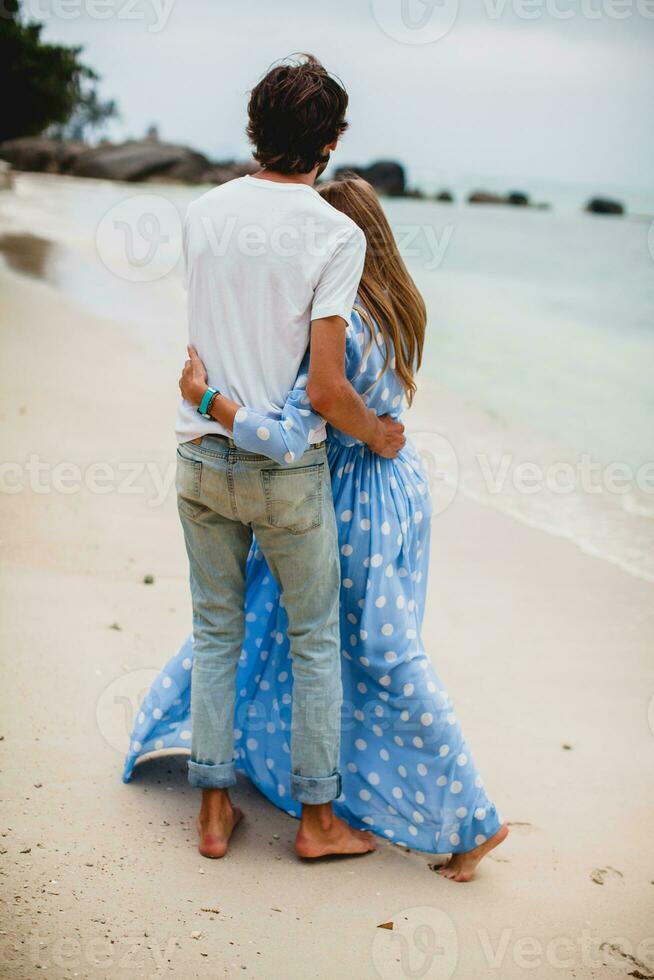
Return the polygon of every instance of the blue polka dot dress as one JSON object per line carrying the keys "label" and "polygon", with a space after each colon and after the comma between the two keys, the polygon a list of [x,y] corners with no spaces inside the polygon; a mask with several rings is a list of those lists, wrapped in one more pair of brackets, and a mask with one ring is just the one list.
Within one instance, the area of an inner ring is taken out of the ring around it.
{"label": "blue polka dot dress", "polygon": [[[431,507],[429,491],[419,456],[409,442],[396,460],[382,459],[346,435],[331,429],[328,435],[328,452],[338,530],[342,572],[340,627],[344,700],[342,714],[341,753],[342,793],[333,807],[345,820],[398,844],[433,853],[467,852],[495,834],[502,825],[495,807],[489,800],[445,688],[427,656],[421,637],[428,569]],[[290,797],[290,738],[292,695],[292,670],[287,633],[287,618],[277,584],[255,542],[247,564],[246,635],[238,670],[235,718],[235,763],[267,798],[293,816],[299,816],[300,805]],[[193,651],[190,637],[158,676],[144,700],[134,727],[123,777],[128,782],[135,765],[155,756],[190,752],[190,688]],[[320,424],[306,397],[306,362],[280,419],[270,419],[244,408],[237,415],[233,439],[243,448],[289,462],[301,456],[313,429]],[[374,335],[355,309],[347,331],[346,362],[348,378],[373,410],[400,416],[404,393],[390,363],[385,370],[382,334]]]}

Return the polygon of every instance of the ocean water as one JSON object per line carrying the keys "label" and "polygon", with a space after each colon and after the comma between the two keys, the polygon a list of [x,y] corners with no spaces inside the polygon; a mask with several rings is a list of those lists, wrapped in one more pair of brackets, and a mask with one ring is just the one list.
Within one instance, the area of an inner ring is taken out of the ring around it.
{"label": "ocean water", "polygon": [[[427,301],[429,322],[420,386],[438,385],[452,392],[467,409],[446,419],[421,407],[417,439],[448,501],[453,488],[547,532],[565,537],[589,553],[654,582],[654,224],[644,215],[619,218],[583,214],[570,192],[542,197],[559,203],[550,210],[442,204],[416,200],[387,200],[384,205],[409,268]],[[205,189],[152,184],[138,186],[22,174],[13,193],[0,195],[0,213],[15,231],[31,232],[56,243],[44,277],[93,312],[129,323],[146,339],[157,333],[157,357],[183,356],[185,331],[178,221],[188,203]],[[121,273],[120,238],[107,233],[145,193],[163,204],[165,242],[150,264],[148,281],[130,282]],[[643,209],[654,199],[639,191]]]}

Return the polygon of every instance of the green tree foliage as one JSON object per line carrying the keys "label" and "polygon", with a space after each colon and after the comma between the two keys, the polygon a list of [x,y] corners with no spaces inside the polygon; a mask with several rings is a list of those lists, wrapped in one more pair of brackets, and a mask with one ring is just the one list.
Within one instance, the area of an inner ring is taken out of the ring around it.
{"label": "green tree foliage", "polygon": [[38,135],[50,126],[58,136],[74,136],[79,139],[86,128],[96,128],[117,113],[114,102],[100,102],[95,86],[98,77],[93,70],[79,61],[82,47],[69,47],[45,43],[41,39],[42,24],[22,21],[18,7],[18,0],[0,0],[0,90],[2,97],[0,104],[0,141],[16,137]]}

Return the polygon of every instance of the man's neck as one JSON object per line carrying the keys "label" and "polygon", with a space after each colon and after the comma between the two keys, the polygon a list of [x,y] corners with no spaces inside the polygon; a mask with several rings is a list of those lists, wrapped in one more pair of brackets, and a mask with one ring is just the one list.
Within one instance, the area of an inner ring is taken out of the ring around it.
{"label": "man's neck", "polygon": [[318,166],[311,171],[307,173],[286,174],[263,168],[252,176],[255,178],[280,183],[303,184],[310,186],[314,186],[318,173]]}

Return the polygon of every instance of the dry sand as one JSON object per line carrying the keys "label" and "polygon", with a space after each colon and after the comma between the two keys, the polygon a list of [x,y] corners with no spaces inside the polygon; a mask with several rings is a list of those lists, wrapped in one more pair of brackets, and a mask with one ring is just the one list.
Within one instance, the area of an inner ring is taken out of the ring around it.
{"label": "dry sand", "polygon": [[[292,856],[296,822],[267,803],[243,779],[236,795],[247,816],[226,859],[209,863],[195,852],[194,816],[199,798],[186,784],[184,759],[161,760],[138,769],[131,785],[121,784],[122,755],[137,696],[188,632],[190,617],[186,560],[171,489],[159,505],[154,479],[136,476],[145,493],[132,492],[124,481],[139,463],[171,478],[177,369],[174,357],[155,357],[150,345],[122,323],[91,316],[44,281],[2,268],[2,426],[4,483],[21,489],[2,495],[2,795],[0,976],[16,978],[131,977],[381,978],[481,978],[654,976],[654,782],[652,585],[460,495],[434,525],[426,646],[457,704],[458,713],[490,793],[513,828],[509,839],[469,885],[451,884],[429,870],[430,857],[381,843],[376,855],[354,861],[306,866]],[[446,396],[432,394],[418,402],[414,418],[438,417]],[[25,465],[36,457],[50,466],[29,475]]]}

